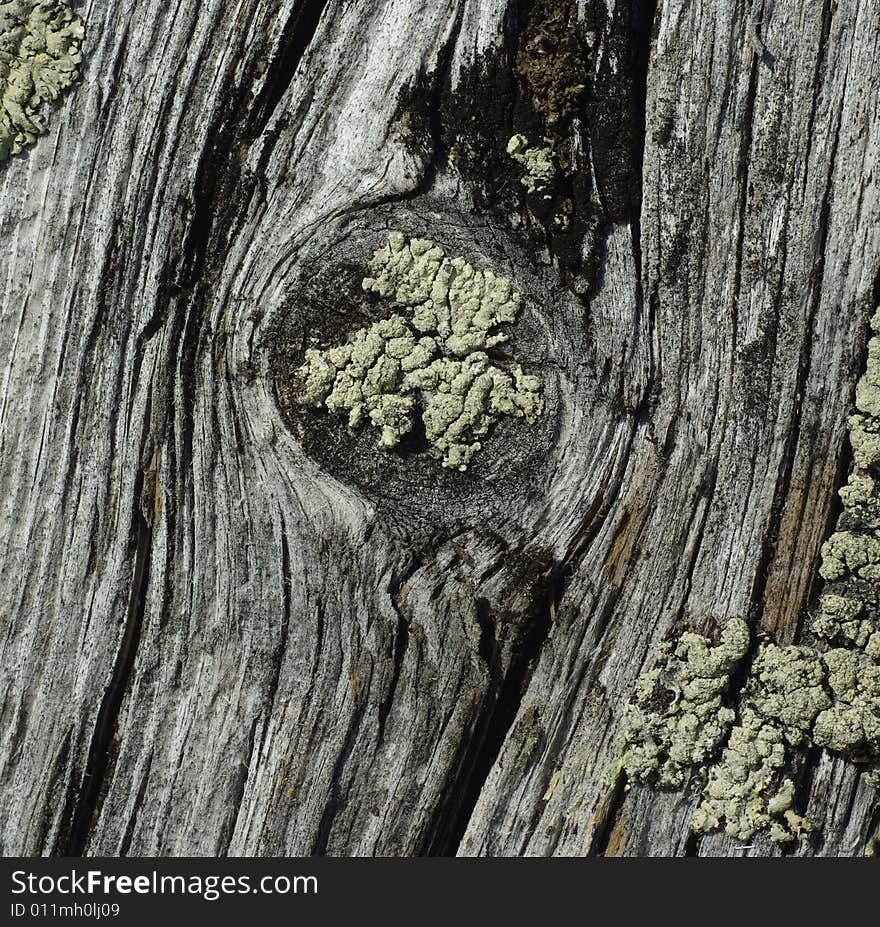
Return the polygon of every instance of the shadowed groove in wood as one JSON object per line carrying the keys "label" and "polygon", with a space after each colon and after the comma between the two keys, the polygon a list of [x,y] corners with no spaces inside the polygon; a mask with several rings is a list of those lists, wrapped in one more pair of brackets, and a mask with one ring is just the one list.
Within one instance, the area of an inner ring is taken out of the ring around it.
{"label": "shadowed groove in wood", "polygon": [[144,503],[143,488],[143,472],[136,481],[131,530],[133,549],[132,593],[112,678],[105,692],[96,721],[84,774],[75,805],[70,816],[70,834],[66,845],[59,855],[80,856],[85,849],[111,756],[117,718],[134,663],[140,638],[150,571],[151,528],[148,519],[140,509]]}

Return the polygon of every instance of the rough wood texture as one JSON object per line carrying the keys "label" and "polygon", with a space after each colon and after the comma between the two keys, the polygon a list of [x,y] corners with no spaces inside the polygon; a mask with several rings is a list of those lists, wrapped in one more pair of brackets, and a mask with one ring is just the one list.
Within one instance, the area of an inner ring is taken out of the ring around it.
{"label": "rough wood texture", "polygon": [[[569,130],[586,168],[589,227],[573,270],[529,228],[484,204],[483,178],[451,165],[453,125],[470,111],[495,119],[486,66],[502,87],[532,5],[512,0],[235,0],[92,0],[78,9],[87,25],[84,80],[66,98],[38,146],[0,167],[2,403],[0,410],[0,854],[774,854],[772,844],[690,835],[691,792],[664,793],[611,780],[621,712],[634,680],[672,626],[711,627],[740,614],[786,643],[797,638],[848,461],[844,424],[863,362],[867,319],[880,294],[880,1],[581,0],[578,10],[589,47],[590,96]],[[545,372],[549,412],[537,433],[498,429],[491,460],[459,476],[371,450],[369,440],[337,434],[346,465],[330,443],[305,437],[275,398],[304,327],[313,326],[349,261],[365,260],[389,226],[429,236],[472,261],[510,276],[527,299],[521,348]],[[819,830],[788,851],[804,855],[860,855],[874,835],[880,802],[852,765],[816,750],[799,758],[799,801]]]}

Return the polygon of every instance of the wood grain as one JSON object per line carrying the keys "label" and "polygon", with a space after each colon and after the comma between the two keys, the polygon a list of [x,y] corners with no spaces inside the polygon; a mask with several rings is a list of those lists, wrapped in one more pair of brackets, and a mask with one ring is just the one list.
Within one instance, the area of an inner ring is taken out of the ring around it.
{"label": "wood grain", "polygon": [[[689,834],[694,795],[625,788],[613,774],[621,710],[656,644],[675,626],[709,629],[737,614],[785,642],[797,639],[848,462],[845,422],[864,361],[867,319],[880,297],[880,0],[580,2],[592,75],[627,73],[625,101],[640,120],[632,163],[600,165],[601,126],[580,115],[570,131],[592,158],[595,263],[579,296],[536,231],[479,206],[473,179],[455,169],[444,140],[457,92],[487,59],[509,66],[529,5],[501,0],[326,0],[206,0],[200,3],[93,0],[78,8],[87,26],[84,77],[52,118],[50,135],[0,169],[0,383],[0,854],[169,855],[667,855],[776,854],[770,843]],[[351,303],[351,275],[391,227],[430,236],[452,252],[511,277],[526,303],[515,346],[547,381],[548,414],[534,433],[514,425],[493,435],[484,462],[462,476],[372,449],[369,439],[303,423],[283,401],[284,383],[306,337]],[[788,850],[799,855],[861,855],[873,837],[879,801],[851,764],[815,750],[798,758],[798,803],[818,823],[817,837]],[[625,217],[610,205],[607,185],[636,168],[641,184]]]}

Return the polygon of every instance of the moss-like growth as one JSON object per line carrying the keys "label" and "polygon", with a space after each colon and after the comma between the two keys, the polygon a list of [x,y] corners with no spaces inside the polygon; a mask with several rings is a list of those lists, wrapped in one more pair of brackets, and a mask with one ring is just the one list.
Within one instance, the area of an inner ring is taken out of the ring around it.
{"label": "moss-like growth", "polygon": [[[441,95],[437,156],[445,156],[466,184],[471,198],[481,211],[491,213],[494,220],[511,231],[530,252],[548,250],[568,286],[579,295],[586,291],[599,263],[602,234],[602,209],[593,176],[593,164],[585,118],[593,69],[576,0],[535,0],[525,9],[511,7],[506,23],[506,40],[500,47],[486,50],[449,82]],[[507,146],[520,135],[533,152],[528,166],[512,157]],[[408,91],[401,103],[411,112],[422,112],[425,93],[417,103]],[[618,111],[599,134],[616,134],[620,119]],[[629,175],[624,185],[633,189]]]}
{"label": "moss-like growth", "polygon": [[631,781],[654,782],[663,787],[679,787],[692,767],[702,764],[718,751],[734,720],[735,713],[726,701],[731,678],[748,649],[749,633],[746,621],[732,618],[726,625],[717,644],[698,634],[686,632],[675,642],[667,641],[662,645],[654,668],[641,676],[636,683],[633,699],[627,710],[624,721],[625,750],[622,763]]}
{"label": "moss-like growth", "polygon": [[535,110],[543,116],[548,130],[562,132],[570,120],[580,109],[586,89],[587,60],[584,47],[577,34],[577,4],[572,0],[536,0],[530,13],[516,63],[517,74]]}
{"label": "moss-like growth", "polygon": [[346,343],[323,349],[306,350],[305,362],[297,373],[299,403],[306,406],[347,413],[348,425],[354,429],[367,420],[380,430],[378,446],[393,449],[412,428],[415,415],[420,411],[428,443],[446,467],[464,471],[494,422],[502,415],[518,417],[533,425],[543,410],[542,383],[538,376],[526,374],[518,363],[493,361],[488,352],[510,340],[503,326],[514,323],[520,311],[521,296],[512,290],[508,281],[489,270],[479,272],[462,258],[450,258],[432,241],[406,238],[402,233],[392,231],[385,246],[375,252],[361,286],[366,293],[375,294],[399,311],[352,334]]}
{"label": "moss-like growth", "polygon": [[0,163],[11,155],[17,154],[48,130],[47,108],[49,104],[78,79],[81,60],[81,43],[84,32],[82,21],[64,0],[0,0]]}

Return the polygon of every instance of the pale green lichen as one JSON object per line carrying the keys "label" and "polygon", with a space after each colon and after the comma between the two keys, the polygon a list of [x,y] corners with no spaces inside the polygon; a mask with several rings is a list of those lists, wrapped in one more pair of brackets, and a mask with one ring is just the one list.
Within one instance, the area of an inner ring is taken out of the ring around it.
{"label": "pale green lichen", "polygon": [[502,326],[516,322],[522,298],[512,290],[508,281],[489,270],[479,271],[461,258],[448,258],[439,246],[425,239],[408,240],[400,232],[391,232],[385,245],[375,252],[361,287],[391,302],[400,311],[353,333],[346,343],[330,348],[306,350],[304,364],[296,373],[300,404],[347,414],[349,427],[355,428],[367,420],[380,430],[379,447],[394,448],[412,428],[415,414],[421,413],[427,441],[445,467],[465,470],[493,423],[502,415],[518,417],[533,425],[543,410],[542,381],[514,363],[493,361],[488,352],[510,340]]}
{"label": "pale green lichen", "polygon": [[818,653],[810,648],[796,645],[784,646],[768,643],[760,647],[752,665],[745,690],[745,697],[760,716],[776,725],[791,745],[799,745],[809,736],[813,723],[819,713],[830,706],[830,699],[825,688],[825,669]]}
{"label": "pale green lichen", "polygon": [[828,672],[828,684],[834,696],[834,702],[817,716],[812,737],[817,745],[839,752],[880,754],[880,666],[870,658],[850,649],[833,649],[823,656]]}
{"label": "pale green lichen", "polygon": [[[765,830],[775,842],[785,842],[806,834],[811,825],[794,810],[795,787],[785,772],[792,748],[810,743],[846,755],[866,765],[865,782],[880,787],[880,523],[880,494],[876,467],[880,462],[880,309],[870,321],[875,334],[869,341],[867,371],[856,388],[857,413],[848,420],[855,465],[846,484],[839,492],[844,508],[836,530],[823,546],[820,574],[827,583],[809,629],[818,637],[839,646],[824,653],[810,647],[761,643],[740,694],[737,723],[733,725],[719,762],[711,764],[711,754],[690,761],[708,776],[691,823],[694,832],[703,833],[723,827],[732,836],[746,840]],[[649,756],[643,763],[647,776],[636,765],[631,775],[673,785],[684,779],[678,768],[672,776],[654,772],[662,767]],[[647,695],[647,683],[640,680],[636,693],[636,704]]]}
{"label": "pale green lichen", "polygon": [[725,701],[731,677],[748,649],[749,633],[747,622],[732,618],[725,626],[716,645],[698,633],[686,632],[676,641],[662,643],[654,668],[640,676],[635,685],[634,697],[625,714],[623,766],[632,782],[654,782],[663,787],[677,787],[682,784],[690,767],[702,764],[719,749],[736,715]]}
{"label": "pale green lichen", "polygon": [[863,468],[871,467],[880,463],[880,421],[860,414],[853,414],[848,420],[849,435],[856,465]]}
{"label": "pale green lichen", "polygon": [[873,654],[880,642],[880,634],[876,631],[874,621],[865,616],[865,604],[861,599],[833,593],[827,593],[819,599],[820,613],[812,619],[811,630],[818,636],[830,641],[849,644],[860,649],[869,650]]}
{"label": "pale green lichen", "polygon": [[849,419],[849,435],[854,457],[854,468],[846,484],[839,492],[844,508],[836,530],[823,546],[820,574],[829,585],[820,601],[820,610],[811,623],[811,629],[817,636],[835,644],[857,648],[873,659],[880,659],[880,488],[877,483],[876,467],[880,460],[880,309],[870,321],[874,335],[869,339],[866,372],[857,385],[856,404],[859,411]]}
{"label": "pale green lichen", "polygon": [[[880,418],[880,339],[875,335],[868,341],[868,353],[865,373],[857,385],[856,392],[856,408],[862,413],[875,419]],[[872,327],[874,331],[878,331],[872,319]],[[876,313],[874,319],[878,319]]]}
{"label": "pale green lichen", "polygon": [[838,493],[847,511],[854,514],[858,514],[860,521],[873,520],[876,516],[880,502],[877,498],[876,488],[874,479],[865,472],[857,470],[850,475],[846,485],[840,489]]}
{"label": "pale green lichen", "polygon": [[[766,644],[761,646],[752,666],[741,700],[740,719],[732,731],[720,763],[709,769],[709,778],[691,824],[695,832],[705,832],[722,826],[733,836],[748,840],[760,830],[768,830],[771,839],[782,843],[808,832],[810,824],[793,810],[794,786],[782,773],[788,762],[788,749],[809,742],[836,752],[868,758],[880,754],[880,666],[870,656],[851,649],[835,649],[823,654],[806,647]],[[830,603],[845,614],[854,614],[854,608],[847,603]]]}
{"label": "pale green lichen", "polygon": [[736,618],[728,622],[717,645],[691,632],[662,645],[655,668],[639,677],[624,719],[625,749],[620,763],[631,781],[655,783],[662,787],[679,787],[694,768],[708,774],[691,825],[698,834],[722,827],[731,835],[745,840],[766,829],[773,841],[784,842],[806,833],[810,826],[794,809],[794,784],[783,775],[789,748],[807,740],[818,716],[833,706],[826,687],[826,669],[819,655],[810,648],[763,643],[757,650],[741,699],[739,717],[726,701],[732,678],[747,653],[750,637],[747,622]]}
{"label": "pale green lichen", "polygon": [[64,0],[0,0],[0,163],[11,155],[17,154],[47,131],[47,107],[78,78],[81,59],[81,42],[84,32],[82,21]]}
{"label": "pale green lichen", "polygon": [[822,563],[819,574],[826,580],[837,580],[848,574],[855,574],[864,579],[873,580],[880,580],[880,538],[850,531],[836,531],[822,546]]}
{"label": "pale green lichen", "polygon": [[772,841],[783,843],[807,833],[810,828],[809,823],[794,810],[795,789],[792,780],[781,775],[787,761],[786,737],[778,726],[768,721],[748,705],[742,710],[740,721],[732,730],[720,762],[712,767],[699,804],[693,813],[691,826],[696,833],[705,833],[722,828],[733,837],[747,841],[760,831],[767,830]]}
{"label": "pale green lichen", "polygon": [[527,137],[521,134],[513,135],[507,145],[507,153],[524,168],[524,174],[520,181],[530,195],[543,195],[545,199],[552,199],[548,191],[552,187],[556,172],[552,145],[549,140],[545,139],[545,146],[530,146]]}
{"label": "pale green lichen", "polygon": [[731,834],[746,839],[765,827],[773,840],[787,840],[802,834],[807,824],[792,810],[793,785],[782,776],[787,748],[807,742],[858,758],[876,761],[880,751],[880,631],[876,620],[880,607],[880,499],[874,468],[880,460],[880,309],[872,319],[866,372],[856,387],[857,413],[848,420],[855,467],[839,494],[844,507],[837,529],[822,547],[821,577],[828,583],[819,603],[820,609],[810,628],[819,637],[845,646],[823,654],[806,647],[762,645],[752,665],[741,699],[739,723],[734,727],[720,764],[710,770],[706,789],[694,817],[694,830],[703,831],[723,825]]}
{"label": "pale green lichen", "polygon": [[807,832],[810,824],[793,810],[794,785],[781,774],[788,760],[788,746],[798,746],[807,739],[817,716],[832,705],[825,687],[825,669],[819,655],[809,648],[768,643],[760,646],[751,668],[741,701],[740,719],[733,729],[720,761],[709,770],[709,777],[692,821],[695,832],[706,832],[723,826],[727,833],[740,839],[749,839],[761,830],[767,830],[773,842],[786,842]]}

